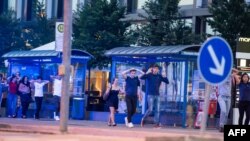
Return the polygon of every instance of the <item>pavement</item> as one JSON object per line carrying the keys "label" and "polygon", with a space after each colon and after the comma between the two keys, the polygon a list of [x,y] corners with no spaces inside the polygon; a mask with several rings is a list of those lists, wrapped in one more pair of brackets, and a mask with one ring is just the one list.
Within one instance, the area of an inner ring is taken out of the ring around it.
{"label": "pavement", "polygon": [[81,120],[68,120],[68,131],[66,134],[62,134],[59,129],[60,122],[51,120],[43,120],[11,118],[0,118],[0,141],[30,141],[28,140],[37,141],[49,140],[56,141],[62,140],[71,141],[85,140],[92,141],[126,141],[162,141],[198,141],[223,141],[223,134],[218,132],[217,130],[208,130],[204,133],[200,133],[200,130],[187,128],[186,129],[178,127],[163,127],[159,129],[153,128],[153,125],[146,125],[145,127],[141,127],[137,125],[133,128],[128,128],[123,124],[119,124],[115,127],[110,127],[104,122]]}

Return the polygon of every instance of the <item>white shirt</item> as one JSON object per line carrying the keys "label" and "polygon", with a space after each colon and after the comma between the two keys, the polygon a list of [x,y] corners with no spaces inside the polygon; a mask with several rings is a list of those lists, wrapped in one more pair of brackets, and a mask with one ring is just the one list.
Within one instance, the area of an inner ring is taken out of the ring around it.
{"label": "white shirt", "polygon": [[53,95],[55,95],[61,97],[61,92],[62,84],[62,80],[56,79],[54,79],[54,83],[53,88],[54,90]]}
{"label": "white shirt", "polygon": [[34,96],[37,97],[43,97],[43,86],[48,83],[42,82],[43,83],[34,82],[35,92]]}
{"label": "white shirt", "polygon": [[229,96],[230,98],[231,94],[231,88],[232,84],[231,80],[231,76],[229,76],[226,80],[226,81],[219,85],[218,84],[218,89],[219,95],[225,96]]}

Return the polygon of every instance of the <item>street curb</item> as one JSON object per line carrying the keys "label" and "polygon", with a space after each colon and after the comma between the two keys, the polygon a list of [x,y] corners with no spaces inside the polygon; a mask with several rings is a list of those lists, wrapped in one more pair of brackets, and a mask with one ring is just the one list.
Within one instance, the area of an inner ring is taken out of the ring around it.
{"label": "street curb", "polygon": [[204,136],[192,136],[186,135],[188,136],[177,136],[173,137],[169,136],[155,137],[145,137],[145,141],[222,141],[225,139],[221,138],[208,137]]}

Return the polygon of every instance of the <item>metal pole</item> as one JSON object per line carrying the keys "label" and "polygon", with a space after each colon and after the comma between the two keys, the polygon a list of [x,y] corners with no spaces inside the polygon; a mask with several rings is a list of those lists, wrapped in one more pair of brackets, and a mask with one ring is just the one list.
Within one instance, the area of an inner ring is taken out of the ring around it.
{"label": "metal pole", "polygon": [[207,125],[208,110],[209,103],[209,99],[211,87],[209,84],[206,84],[205,96],[204,98],[203,113],[201,127],[200,131],[201,133],[205,133],[205,132]]}
{"label": "metal pole", "polygon": [[72,26],[72,0],[64,0],[64,26],[63,45],[63,58],[62,63],[65,68],[65,73],[62,79],[62,94],[60,108],[61,106],[60,117],[60,129],[61,133],[64,133],[68,131],[67,127],[68,123],[69,109],[69,83],[70,73],[71,55],[71,44]]}

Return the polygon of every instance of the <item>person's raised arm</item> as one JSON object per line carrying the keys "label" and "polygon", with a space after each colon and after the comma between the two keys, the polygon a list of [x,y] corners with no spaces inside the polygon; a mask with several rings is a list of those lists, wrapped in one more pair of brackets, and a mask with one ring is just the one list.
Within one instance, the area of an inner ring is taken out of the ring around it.
{"label": "person's raised arm", "polygon": [[122,72],[122,76],[125,80],[127,77],[127,73],[129,73],[131,69],[132,70],[134,68],[130,69],[129,69]]}
{"label": "person's raised arm", "polygon": [[148,78],[148,74],[152,73],[152,68],[149,68],[147,72],[145,74],[143,71],[143,73],[139,78],[144,80]]}
{"label": "person's raised arm", "polygon": [[164,83],[169,84],[169,81],[167,77],[162,75],[161,76],[161,81],[166,82]]}
{"label": "person's raised arm", "polygon": [[49,83],[50,81],[47,80],[43,80],[44,85]]}
{"label": "person's raised arm", "polygon": [[237,85],[240,84],[240,76],[236,74],[232,75],[232,78],[233,76]]}
{"label": "person's raised arm", "polygon": [[111,84],[109,83],[107,88],[105,94],[108,94],[110,92],[111,88]]}

